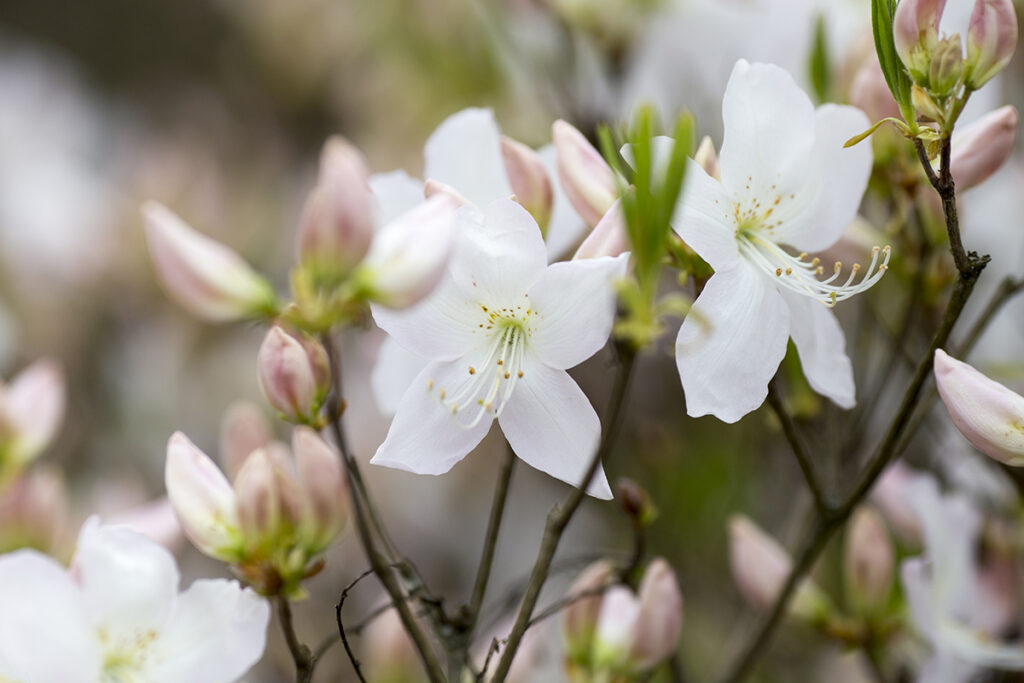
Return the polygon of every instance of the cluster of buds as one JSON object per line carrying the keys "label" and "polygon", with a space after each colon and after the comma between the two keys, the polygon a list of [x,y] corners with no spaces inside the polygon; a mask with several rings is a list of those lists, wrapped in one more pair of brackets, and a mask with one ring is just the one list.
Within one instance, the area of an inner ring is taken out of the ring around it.
{"label": "cluster of buds", "polygon": [[260,348],[257,358],[259,383],[268,401],[279,413],[282,418],[290,422],[310,425],[316,428],[323,428],[320,412],[331,386],[331,370],[328,355],[322,344],[310,335],[302,332],[290,333],[276,325],[269,331]]}
{"label": "cluster of buds", "polygon": [[321,156],[319,181],[308,197],[300,222],[297,245],[299,263],[291,275],[294,303],[283,305],[268,280],[253,270],[237,252],[195,231],[163,205],[151,201],[143,207],[148,245],[159,276],[168,293],[196,316],[214,321],[283,317],[293,326],[312,332],[324,331],[335,324],[358,316],[368,301],[396,309],[411,306],[431,292],[444,271],[456,231],[456,204],[449,195],[435,196],[379,227],[367,167],[361,153],[345,140],[337,137],[327,140]]}
{"label": "cluster of buds", "polygon": [[[310,427],[298,426],[293,430],[291,454],[285,445],[274,441],[255,443],[250,432],[240,438],[255,448],[242,459],[237,453],[241,444],[229,446],[227,460],[230,468],[239,468],[233,474],[233,485],[212,460],[181,433],[175,433],[168,442],[165,476],[168,497],[185,534],[202,553],[231,565],[241,578],[265,595],[302,596],[301,582],[319,571],[324,561],[319,557],[342,531],[348,518],[348,499],[341,456]],[[233,426],[224,429],[229,439],[244,433],[241,428]],[[251,420],[251,416],[235,412],[231,419]]]}
{"label": "cluster of buds", "polygon": [[566,609],[563,624],[563,633],[570,676],[574,681],[632,681],[643,677],[672,655],[676,647],[682,624],[682,598],[675,575],[665,560],[657,558],[648,565],[637,593],[624,586],[615,584],[616,570],[608,561],[600,561],[587,568],[574,583],[569,593],[572,604]]}
{"label": "cluster of buds", "polygon": [[65,386],[62,372],[53,362],[38,361],[24,370],[8,384],[0,383],[0,488],[11,481],[49,445],[59,429],[65,409]]}

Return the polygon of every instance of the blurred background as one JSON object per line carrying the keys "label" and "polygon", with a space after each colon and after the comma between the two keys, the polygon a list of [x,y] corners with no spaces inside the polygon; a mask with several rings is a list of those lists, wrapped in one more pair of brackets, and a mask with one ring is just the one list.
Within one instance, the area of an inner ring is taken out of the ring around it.
{"label": "blurred background", "polygon": [[[872,52],[868,0],[179,0],[170,3],[129,0],[0,0],[0,367],[7,378],[39,356],[57,358],[69,377],[69,409],[60,437],[43,461],[64,469],[73,503],[68,538],[92,511],[108,515],[161,495],[165,440],[180,428],[209,453],[216,453],[221,415],[238,398],[261,402],[254,359],[264,330],[251,325],[213,326],[194,320],[159,291],[145,248],[138,207],[146,197],[161,200],[201,231],[233,247],[285,290],[301,203],[314,182],[318,150],[328,134],[341,133],[364,151],[376,172],[402,168],[420,175],[423,142],[443,118],[467,106],[493,107],[504,133],[535,147],[549,143],[551,121],[563,117],[591,136],[597,123],[624,121],[639,103],[654,103],[666,121],[685,108],[697,114],[700,131],[721,144],[720,101],[736,58],[780,63],[810,90],[812,48],[825,46],[828,100],[849,102],[853,78]],[[677,571],[686,601],[682,662],[693,681],[708,680],[736,651],[753,622],[727,571],[727,518],[744,511],[785,543],[792,542],[810,500],[776,422],[765,408],[734,426],[687,418],[671,352],[674,328],[660,347],[644,356],[629,401],[626,429],[607,470],[611,480],[628,475],[648,490],[659,510],[647,551],[667,557]],[[444,478],[420,477],[372,467],[369,476],[399,545],[419,566],[435,590],[453,604],[468,598],[502,446],[496,429],[482,447]],[[997,254],[981,291],[1024,264],[1024,157],[1019,152],[991,181],[963,198],[965,240],[971,248]],[[547,510],[567,488],[521,464],[516,471],[485,622],[497,625],[532,563]],[[864,680],[862,661],[799,626],[784,629],[763,672],[764,680],[795,680]],[[870,441],[840,461],[831,445],[849,435],[850,420],[799,382],[799,363],[791,357],[784,368],[790,400],[827,477],[840,482],[866,454]],[[615,506],[590,503],[569,532],[548,600],[595,556],[630,552],[629,523]],[[964,477],[984,495],[1017,495],[1012,483],[959,438],[937,427],[921,431],[909,457],[952,478]],[[882,368],[893,294],[901,288],[896,275],[840,310],[860,380]],[[300,636],[312,644],[331,634],[338,591],[368,565],[351,533],[331,554],[326,571],[311,583],[311,599],[296,608]],[[351,334],[340,340],[346,368],[350,428],[360,460],[369,459],[389,424],[377,410],[367,380],[376,349]],[[971,361],[1018,391],[1024,386],[1024,306],[1007,306]],[[1021,59],[976,97],[977,113],[1024,100]],[[600,412],[608,393],[610,353],[603,352],[573,372]],[[247,681],[289,681],[291,664],[277,626],[272,624],[266,659]],[[359,586],[346,609],[354,622],[382,600],[370,580]],[[179,555],[187,580],[224,571],[184,545]],[[349,680],[350,668],[340,647],[325,659],[317,680]],[[839,542],[821,562],[819,581],[838,586]],[[902,341],[911,359],[924,348],[926,331]],[[964,27],[972,3],[949,0]],[[549,661],[557,663],[558,632],[548,629]],[[897,363],[894,389],[907,370]],[[877,231],[885,222],[865,211]]]}

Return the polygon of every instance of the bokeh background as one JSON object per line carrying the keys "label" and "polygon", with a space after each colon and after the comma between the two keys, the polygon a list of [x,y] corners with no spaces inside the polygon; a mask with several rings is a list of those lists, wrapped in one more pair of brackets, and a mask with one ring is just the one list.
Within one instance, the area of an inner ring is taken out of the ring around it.
{"label": "bokeh background", "polygon": [[[165,202],[198,229],[235,248],[285,290],[301,203],[314,181],[318,149],[329,134],[344,134],[365,152],[375,172],[399,168],[420,174],[423,142],[438,122],[466,106],[492,106],[505,133],[536,147],[549,142],[551,121],[563,117],[590,135],[598,122],[622,122],[639,103],[653,102],[667,119],[686,107],[697,114],[700,130],[721,144],[720,100],[736,58],[779,63],[807,86],[816,29],[826,35],[831,99],[848,102],[851,78],[872,49],[866,0],[179,0],[0,0],[0,368],[7,377],[41,355],[57,358],[69,376],[70,408],[58,442],[43,458],[66,472],[74,511],[68,534],[92,511],[108,515],[161,495],[165,440],[177,428],[214,454],[222,412],[237,398],[261,402],[254,361],[263,330],[251,325],[211,326],[192,319],[161,293],[146,254],[138,206],[147,197]],[[726,525],[729,514],[744,511],[784,542],[792,542],[809,499],[773,416],[763,409],[734,426],[687,417],[671,353],[672,328],[663,344],[644,356],[632,390],[623,437],[607,467],[611,480],[628,475],[649,491],[660,512],[650,531],[649,553],[666,556],[678,571],[687,607],[681,659],[692,680],[708,680],[734,654],[753,623],[728,574]],[[422,477],[372,467],[369,476],[397,541],[441,595],[453,603],[467,599],[502,447],[497,429],[481,448],[444,478]],[[998,254],[981,289],[993,288],[999,274],[1024,271],[1024,157],[1019,152],[991,182],[964,197],[965,234],[969,247]],[[520,587],[536,551],[547,510],[567,489],[523,465],[517,469],[485,622],[501,621],[503,598]],[[761,675],[775,681],[862,680],[862,662],[806,629],[785,627]],[[1014,486],[937,419],[914,441],[909,458],[977,488],[980,496],[1016,496]],[[591,503],[569,531],[550,598],[591,558],[629,552],[629,524],[615,506]],[[883,366],[897,279],[852,302],[840,312],[861,380]],[[832,446],[850,436],[850,421],[794,379],[789,395],[826,477],[840,482],[854,470],[870,442],[840,462]],[[341,542],[297,612],[300,636],[314,644],[331,633],[337,592],[367,565],[351,535]],[[366,383],[375,350],[352,334],[343,339],[350,423],[359,459],[367,460],[387,430]],[[1024,307],[1007,307],[971,361],[1017,390],[1024,388]],[[977,112],[1024,100],[1019,59],[978,97]],[[573,372],[600,411],[609,392],[609,352],[603,352]],[[266,659],[247,681],[288,681],[291,665],[277,626],[272,624]],[[382,599],[369,579],[355,591],[346,612],[354,622]],[[179,554],[187,580],[224,571],[183,546]],[[325,660],[317,680],[349,680],[349,666],[338,647]],[[838,587],[841,542],[822,561],[818,578],[825,586]],[[902,342],[911,358],[925,346],[924,332]],[[971,3],[950,0],[948,13],[968,16]],[[544,634],[557,670],[557,630]],[[783,372],[799,377],[792,357]]]}

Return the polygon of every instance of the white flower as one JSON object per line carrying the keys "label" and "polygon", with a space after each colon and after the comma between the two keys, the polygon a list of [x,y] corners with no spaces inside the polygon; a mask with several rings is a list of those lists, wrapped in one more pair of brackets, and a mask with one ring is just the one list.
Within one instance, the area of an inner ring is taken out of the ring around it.
{"label": "white flower", "polygon": [[827,105],[815,110],[808,97],[782,68],[739,61],[733,70],[722,105],[725,134],[720,156],[721,181],[711,178],[695,162],[689,165],[684,191],[672,223],[677,231],[715,270],[680,330],[676,348],[677,362],[690,416],[711,414],[731,423],[760,406],[767,393],[767,385],[783,357],[791,335],[810,385],[846,409],[854,405],[854,382],[842,331],[829,307],[873,285],[885,270],[889,252],[877,250],[862,279],[857,283],[858,264],[845,279],[838,263],[829,278],[817,259],[809,260],[803,251],[820,251],[833,245],[856,216],[872,165],[870,145],[843,149],[843,142],[870,125],[865,115],[853,107]]}
{"label": "white flower", "polygon": [[100,526],[94,517],[81,530],[77,552],[70,571],[37,551],[23,550],[0,557],[0,680],[18,683],[182,683],[225,683],[239,679],[263,654],[269,614],[268,603],[233,580],[198,580],[185,593],[178,594],[179,574],[171,553],[126,527]]}
{"label": "white flower", "polygon": [[[592,405],[565,370],[592,356],[606,343],[614,317],[615,294],[611,282],[624,273],[627,256],[547,264],[545,245],[537,225],[524,209],[509,199],[493,201],[482,215],[471,207],[463,211],[463,219],[473,224],[464,226],[447,274],[433,294],[419,306],[401,313],[373,306],[374,320],[404,348],[430,361],[405,392],[387,437],[371,462],[423,474],[443,474],[481,442],[495,418],[518,456],[531,465],[566,482],[578,485],[598,444],[601,426]],[[588,492],[608,499],[612,495],[602,471],[592,482]]]}

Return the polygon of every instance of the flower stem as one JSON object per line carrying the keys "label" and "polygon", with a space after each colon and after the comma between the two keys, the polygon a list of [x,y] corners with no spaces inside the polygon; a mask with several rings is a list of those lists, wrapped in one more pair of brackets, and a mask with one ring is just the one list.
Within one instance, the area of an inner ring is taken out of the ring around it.
{"label": "flower stem", "polygon": [[783,401],[779,394],[775,380],[769,383],[767,401],[779,420],[785,435],[797,460],[804,477],[813,497],[816,510],[823,517],[829,516],[832,512],[829,505],[810,458],[803,445],[797,432],[796,425],[786,409]]}
{"label": "flower stem", "polygon": [[274,598],[279,618],[289,651],[296,667],[296,683],[311,683],[315,664],[315,660],[309,648],[299,640],[294,630],[292,615],[289,601],[284,597],[279,595]]}

